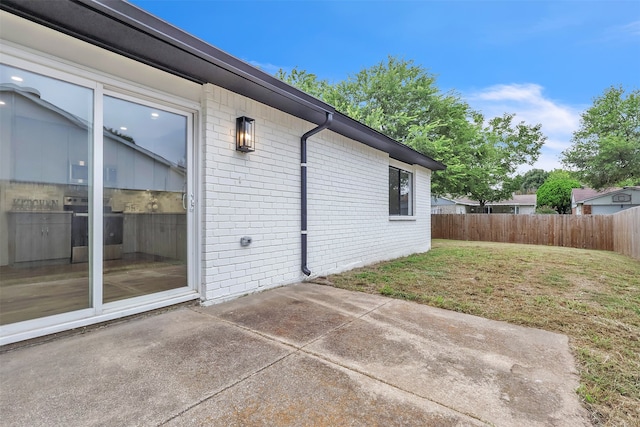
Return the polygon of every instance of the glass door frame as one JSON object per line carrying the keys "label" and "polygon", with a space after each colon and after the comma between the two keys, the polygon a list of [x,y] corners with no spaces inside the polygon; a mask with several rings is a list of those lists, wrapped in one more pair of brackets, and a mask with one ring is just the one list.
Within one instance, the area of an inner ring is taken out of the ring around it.
{"label": "glass door frame", "polygon": [[[23,49],[3,40],[0,44],[1,61],[6,64],[93,90],[93,143],[89,148],[90,172],[92,178],[89,194],[91,206],[89,220],[90,240],[89,257],[89,284],[92,307],[50,316],[8,324],[0,326],[0,345],[7,344],[136,314],[200,298],[200,260],[199,251],[201,239],[200,220],[200,191],[198,177],[201,172],[199,153],[200,139],[199,120],[201,109],[197,102],[182,99],[155,89],[142,87],[65,63]],[[187,217],[187,286],[133,298],[103,304],[103,226],[103,212],[102,208],[103,192],[103,95],[108,95],[172,112],[187,117],[187,198],[188,202]]]}
{"label": "glass door frame", "polygon": [[[194,112],[189,112],[164,103],[160,103],[156,100],[151,100],[146,97],[134,96],[128,93],[107,86],[101,93],[101,97],[107,96],[162,110],[185,117],[187,121],[187,145],[186,160],[187,164],[186,195],[187,207],[186,211],[187,225],[187,286],[146,295],[105,303],[103,301],[103,280],[102,269],[100,269],[99,288],[94,286],[95,293],[93,297],[94,307],[100,307],[100,313],[107,313],[120,310],[128,307],[151,303],[160,299],[183,294],[186,289],[195,290],[194,273],[192,266],[196,257],[194,252],[196,231],[194,218],[196,211],[196,197],[194,188],[196,181],[192,170],[195,166],[194,157]],[[96,162],[93,179],[100,178],[100,194],[93,199],[94,204],[95,224],[102,224],[103,218],[102,206],[96,210],[95,203],[99,204],[103,199],[103,164],[99,168]],[[94,264],[98,259],[102,264],[102,244],[93,246],[100,246],[100,254],[95,253]],[[104,136],[101,131],[100,140],[100,147],[94,148],[103,153]],[[103,104],[101,99],[100,104],[101,121]],[[102,242],[102,235],[99,239],[94,237],[95,242]],[[101,235],[103,227],[98,227]],[[98,156],[102,162],[104,156]],[[98,178],[95,174],[101,175]]]}

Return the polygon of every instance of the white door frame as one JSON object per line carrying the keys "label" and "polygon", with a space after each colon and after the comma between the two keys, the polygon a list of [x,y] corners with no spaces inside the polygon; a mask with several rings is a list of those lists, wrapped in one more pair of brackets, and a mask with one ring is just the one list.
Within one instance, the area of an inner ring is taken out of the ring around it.
{"label": "white door frame", "polygon": [[[90,218],[93,244],[90,249],[90,289],[93,307],[65,313],[0,326],[0,346],[11,343],[132,315],[200,298],[200,247],[201,237],[199,196],[201,192],[198,177],[201,172],[199,149],[200,134],[199,129],[200,105],[154,89],[126,83],[118,79],[29,52],[4,42],[0,44],[1,60],[5,64],[92,89],[94,94],[93,143],[90,148],[90,160],[93,183],[89,194],[93,209]],[[92,224],[102,224],[103,216],[102,204],[103,186],[103,95],[108,95],[172,112],[187,117],[187,194],[188,199],[187,220],[187,274],[188,286],[180,288],[104,304],[102,300],[103,278],[102,267],[102,226],[92,228]]]}

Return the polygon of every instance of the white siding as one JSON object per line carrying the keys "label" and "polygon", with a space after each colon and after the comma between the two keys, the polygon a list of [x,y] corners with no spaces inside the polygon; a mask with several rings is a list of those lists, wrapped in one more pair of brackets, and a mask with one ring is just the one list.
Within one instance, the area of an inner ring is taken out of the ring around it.
{"label": "white siding", "polygon": [[[204,196],[203,221],[203,298],[208,301],[224,300],[263,289],[303,280],[305,276],[300,271],[301,245],[300,240],[300,136],[316,126],[309,123],[215,86],[207,84],[204,88],[203,122]],[[404,164],[405,169],[414,173],[414,188],[417,215],[410,220],[390,220],[388,213],[388,169],[390,160],[387,154],[329,131],[325,130],[308,139],[308,266],[315,276],[341,271],[360,265],[428,250],[430,246],[430,170]],[[256,151],[248,154],[235,151],[235,119],[242,114],[256,119]],[[240,247],[241,236],[251,236],[252,244],[247,247]]]}
{"label": "white siding", "polygon": [[621,211],[635,207],[635,206],[623,204],[623,205],[617,204],[619,205],[591,205],[591,215],[599,215],[614,214]]}
{"label": "white siding", "polygon": [[[595,198],[585,201],[586,204],[593,205],[612,205],[620,207],[620,205],[640,205],[640,191],[632,188],[627,189],[618,191],[606,194],[600,197]],[[613,195],[620,195],[623,194],[631,196],[631,202],[615,203],[612,199]]]}
{"label": "white siding", "polygon": [[[609,214],[613,214],[633,207],[640,206],[640,191],[635,188],[628,188],[620,190],[614,191],[604,194],[601,196],[582,201],[578,204],[575,203],[572,195],[572,206],[575,210],[575,215],[582,215],[585,210],[583,206],[586,205],[591,206],[586,211],[594,215]],[[614,202],[612,197],[622,195],[622,194],[631,196],[631,202]]]}
{"label": "white siding", "polygon": [[519,209],[519,214],[527,214],[525,215],[534,214],[535,212],[535,206],[520,206]]}

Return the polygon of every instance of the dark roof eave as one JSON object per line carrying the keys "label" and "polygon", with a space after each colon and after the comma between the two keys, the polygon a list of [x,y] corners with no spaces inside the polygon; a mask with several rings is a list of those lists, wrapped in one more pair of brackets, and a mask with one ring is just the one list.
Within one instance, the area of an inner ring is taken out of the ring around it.
{"label": "dark roof eave", "polygon": [[39,0],[1,0],[0,8],[17,15],[87,42],[200,84],[211,83],[260,102],[315,124],[323,123],[327,112],[334,113],[334,121],[330,129],[342,135],[388,153],[393,158],[407,163],[420,165],[433,170],[445,170],[444,165],[336,111],[333,107],[226,53],[131,4],[118,0],[53,0],[46,2]]}
{"label": "dark roof eave", "polygon": [[[388,153],[391,158],[407,163],[419,165],[434,171],[447,169],[445,165],[432,159],[393,139],[367,126],[363,125],[357,121],[347,116],[337,112],[330,129],[338,133],[359,141],[363,141],[367,145]],[[345,135],[349,129],[351,135]]]}

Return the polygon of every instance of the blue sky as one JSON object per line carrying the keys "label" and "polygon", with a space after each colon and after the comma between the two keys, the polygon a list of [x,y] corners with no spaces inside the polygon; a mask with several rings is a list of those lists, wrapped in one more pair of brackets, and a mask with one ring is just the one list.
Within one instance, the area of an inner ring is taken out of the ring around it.
{"label": "blue sky", "polygon": [[629,90],[640,88],[640,1],[592,0],[521,1],[452,0],[448,1],[380,1],[358,0],[343,1],[143,0],[133,0],[134,4],[217,47],[270,73],[282,68],[288,70],[296,66],[331,81],[341,80],[392,55],[412,60],[437,76],[437,85],[442,91],[455,90],[474,107],[490,117],[509,112],[531,124],[541,123],[548,141],[536,166],[548,170],[561,166],[558,157],[561,151],[569,146],[572,132],[578,128],[580,115],[607,87],[621,85]]}

